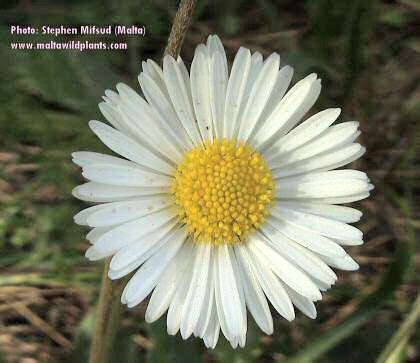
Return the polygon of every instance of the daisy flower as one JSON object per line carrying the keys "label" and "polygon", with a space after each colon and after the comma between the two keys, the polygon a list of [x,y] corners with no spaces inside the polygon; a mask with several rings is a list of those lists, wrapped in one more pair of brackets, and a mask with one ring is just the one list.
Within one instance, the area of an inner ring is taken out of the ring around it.
{"label": "daisy flower", "polygon": [[150,296],[145,317],[147,322],[154,322],[167,312],[167,331],[174,336],[179,331],[184,340],[192,335],[202,338],[207,347],[215,348],[221,331],[233,347],[245,346],[248,311],[262,331],[270,335],[274,330],[269,304],[284,318],[291,321],[295,318],[295,307],[310,318],[317,317],[314,302],[322,298],[321,294],[335,283],[337,276],[331,267],[344,270],[356,270],[359,266],[342,247],[363,244],[362,232],[348,224],[359,221],[362,212],[339,204],[365,199],[373,188],[364,172],[348,169],[334,170],[356,160],[366,149],[355,141],[360,133],[356,120],[332,125],[341,112],[338,108],[325,109],[298,124],[315,102],[321,90],[321,80],[312,73],[289,88],[293,73],[291,66],[280,67],[280,56],[275,53],[263,60],[261,53],[239,48],[230,71],[223,45],[215,34],[197,47],[189,73],[181,58],[164,57],[163,68],[151,60],[143,62],[139,80],[143,96],[124,84],[117,84],[117,92],[107,90],[99,107],[109,124],[91,120],[89,126],[105,145],[119,156],[84,151],[73,153],[73,161],[83,169],[82,173],[88,182],[75,188],[72,194],[79,199],[98,204],[83,210],[75,216],[76,223],[92,227],[86,238],[92,243],[85,256],[92,261],[112,256],[109,272],[109,279],[117,279],[134,272],[122,294],[121,301],[129,307],[136,306]]}

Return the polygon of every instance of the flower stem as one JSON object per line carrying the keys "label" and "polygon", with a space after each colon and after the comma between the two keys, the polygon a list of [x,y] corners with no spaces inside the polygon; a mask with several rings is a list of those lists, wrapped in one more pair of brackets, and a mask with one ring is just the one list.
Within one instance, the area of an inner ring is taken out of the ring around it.
{"label": "flower stem", "polygon": [[194,9],[196,4],[196,0],[181,0],[179,7],[174,19],[172,27],[165,50],[164,55],[170,55],[175,58],[177,58],[180,52],[181,47],[186,33],[189,27]]}
{"label": "flower stem", "polygon": [[[102,280],[100,293],[95,320],[95,329],[90,350],[89,363],[107,363],[109,360],[109,355],[117,331],[121,313],[121,306],[119,297],[126,279],[116,281],[112,281],[107,277],[111,258],[109,258],[105,264]],[[176,58],[179,54],[184,38],[190,24],[194,8],[197,0],[181,0],[179,7],[175,16],[164,54],[168,54]]]}
{"label": "flower stem", "polygon": [[108,278],[108,273],[110,261],[110,258],[106,261],[102,278],[101,289],[97,308],[95,316],[95,328],[90,351],[89,363],[105,363],[108,361],[108,357],[112,343],[116,334],[121,313],[121,306],[119,298],[125,279],[122,279],[118,281],[113,281]]}

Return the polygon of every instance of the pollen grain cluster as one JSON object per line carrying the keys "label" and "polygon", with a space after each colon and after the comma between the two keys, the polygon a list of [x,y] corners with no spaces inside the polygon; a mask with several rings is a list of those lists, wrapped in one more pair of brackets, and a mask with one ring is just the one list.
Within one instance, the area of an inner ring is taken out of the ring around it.
{"label": "pollen grain cluster", "polygon": [[274,197],[274,185],[271,173],[267,165],[259,153],[246,144],[238,144],[236,140],[216,140],[208,142],[187,152],[176,170],[172,190],[179,213],[185,221],[188,231],[196,242],[219,244],[234,244],[244,240],[252,231],[259,227],[269,213],[269,209]]}

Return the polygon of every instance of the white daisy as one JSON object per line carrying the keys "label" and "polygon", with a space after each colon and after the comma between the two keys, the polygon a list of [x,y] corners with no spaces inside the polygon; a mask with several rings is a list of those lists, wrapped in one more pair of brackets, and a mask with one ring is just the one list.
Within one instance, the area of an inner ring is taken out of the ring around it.
{"label": "white daisy", "polygon": [[316,101],[322,85],[315,73],[296,83],[287,93],[294,71],[290,66],[279,67],[281,58],[276,52],[264,60],[261,54],[244,48],[239,49],[229,73],[225,51],[217,36],[209,36],[207,43],[198,45],[189,73],[181,58],[164,57],[163,69],[151,59],[143,63],[139,80],[144,98],[124,84],[117,84],[118,93],[107,90],[99,107],[110,126],[98,121],[89,122],[92,131],[119,157],[90,152],[73,153],[73,161],[83,168],[83,176],[90,181],[75,188],[72,194],[80,199],[101,204],[85,209],[75,216],[76,223],[93,227],[86,237],[92,245],[86,252],[87,259],[98,260],[112,255],[108,278],[117,279],[135,271],[123,292],[121,301],[131,308],[150,296],[145,318],[149,323],[158,319],[167,311],[167,329],[169,334],[180,332],[184,340],[192,335],[202,338],[207,347],[215,348],[220,328],[232,347],[245,346],[248,310],[263,332],[273,333],[273,322],[268,302],[287,320],[294,320],[294,306],[312,319],[317,316],[313,302],[322,299],[321,292],[330,288],[338,278],[330,267],[353,271],[359,267],[341,246],[362,245],[362,232],[349,224],[359,220],[362,213],[355,209],[336,205],[365,199],[373,188],[364,172],[348,169],[334,170],[359,158],[366,149],[354,141],[359,134],[357,122],[353,121],[331,126],[340,114],[340,109],[325,109],[296,126]]}

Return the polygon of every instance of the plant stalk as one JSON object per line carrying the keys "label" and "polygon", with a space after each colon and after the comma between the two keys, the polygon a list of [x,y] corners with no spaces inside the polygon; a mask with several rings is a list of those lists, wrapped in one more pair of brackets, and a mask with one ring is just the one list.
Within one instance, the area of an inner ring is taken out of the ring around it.
{"label": "plant stalk", "polygon": [[121,306],[119,296],[121,293],[125,278],[114,282],[108,278],[108,273],[110,261],[109,257],[105,264],[104,270],[102,278],[100,294],[97,308],[95,316],[95,328],[90,350],[89,363],[106,363],[108,360],[114,338],[116,334],[121,313]]}
{"label": "plant stalk", "polygon": [[191,22],[193,12],[196,4],[196,0],[181,0],[180,4],[174,19],[172,27],[164,53],[164,55],[170,55],[176,59],[178,57],[183,41],[188,29]]}

